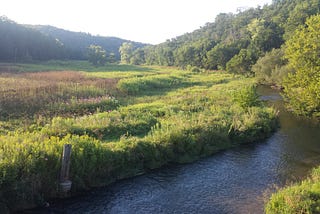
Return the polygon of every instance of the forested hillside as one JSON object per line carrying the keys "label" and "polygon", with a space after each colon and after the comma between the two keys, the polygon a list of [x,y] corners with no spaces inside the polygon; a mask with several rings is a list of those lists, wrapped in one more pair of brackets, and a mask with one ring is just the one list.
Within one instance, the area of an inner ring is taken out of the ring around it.
{"label": "forested hillside", "polygon": [[274,48],[280,48],[288,38],[289,39],[298,26],[303,24],[309,16],[319,13],[320,4],[320,0],[273,0],[272,4],[261,7],[249,9],[236,14],[230,13],[222,13],[218,15],[213,23],[209,23],[197,30],[169,40],[161,44],[154,46],[148,46],[131,53],[131,58],[130,62],[134,64],[141,64],[162,65],[169,66],[173,65],[183,67],[188,65],[201,67],[207,69],[226,69],[231,72],[238,73],[246,73],[251,72],[253,66],[257,61],[261,57]]}
{"label": "forested hillside", "polygon": [[[0,17],[0,61],[11,62],[28,62],[36,60],[68,59],[77,60],[84,60],[88,59],[87,48],[91,45],[97,45],[102,47],[113,61],[120,61],[119,47],[125,42],[130,42],[130,41],[114,37],[93,36],[86,33],[73,32],[50,26],[42,26],[20,25],[11,20],[6,17]],[[145,44],[134,42],[132,42],[134,48],[143,47]]]}
{"label": "forested hillside", "polygon": [[320,65],[319,61],[320,49],[319,41],[320,29],[319,23],[320,17],[320,0],[273,0],[272,4],[246,10],[236,14],[230,13],[222,13],[218,15],[213,23],[209,23],[197,30],[172,39],[155,46],[147,46],[143,48],[129,51],[122,53],[125,57],[127,62],[138,64],[177,66],[184,68],[196,67],[196,71],[200,68],[217,70],[226,70],[231,73],[237,73],[247,75],[255,75],[260,83],[279,86],[284,89],[284,97],[290,109],[300,115],[320,118]]}
{"label": "forested hillside", "polygon": [[5,17],[0,17],[0,61],[10,61],[14,62],[19,61],[44,60],[55,59],[63,59],[67,57],[67,52],[64,46],[60,41],[53,38],[45,35],[37,31],[23,26],[16,23]]}
{"label": "forested hillside", "polygon": [[70,59],[87,59],[86,52],[87,54],[87,48],[92,44],[101,46],[106,51],[108,55],[113,55],[116,61],[120,61],[119,47],[125,42],[131,42],[135,48],[143,47],[146,44],[126,40],[114,37],[94,36],[88,33],[78,32],[74,32],[58,28],[51,26],[38,25],[34,26],[28,26],[35,29],[41,32],[46,35],[56,38],[64,44],[66,48],[70,51]]}

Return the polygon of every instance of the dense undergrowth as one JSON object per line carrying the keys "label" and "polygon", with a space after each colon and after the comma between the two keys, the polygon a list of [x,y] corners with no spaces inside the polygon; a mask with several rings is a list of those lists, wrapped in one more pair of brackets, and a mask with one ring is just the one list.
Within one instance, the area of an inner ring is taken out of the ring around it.
{"label": "dense undergrowth", "polygon": [[[2,74],[6,80],[7,86],[2,84],[2,88],[10,88],[12,94],[17,94],[18,100],[1,98],[8,106],[2,105],[1,113],[0,158],[0,205],[4,204],[12,210],[41,205],[44,201],[59,196],[59,176],[62,148],[64,144],[72,144],[72,157],[70,178],[73,183],[71,193],[75,194],[80,191],[94,187],[108,184],[118,179],[136,175],[169,163],[185,163],[243,143],[251,143],[269,136],[277,127],[276,111],[266,107],[258,99],[254,85],[254,80],[220,72],[195,73],[187,71],[180,71],[173,68],[142,67],[141,71],[78,72],[52,72],[9,74]],[[12,109],[10,104],[18,105],[25,97],[25,102],[37,102],[37,109],[25,110],[23,102],[21,108]],[[12,84],[11,82],[27,81],[30,76],[34,84],[30,85],[28,93],[23,84]],[[17,125],[18,121],[25,121],[22,127]],[[46,88],[54,88],[51,93],[47,93]],[[77,88],[72,85],[79,80]],[[46,101],[45,96],[51,96]],[[115,76],[118,72],[120,77]]]}

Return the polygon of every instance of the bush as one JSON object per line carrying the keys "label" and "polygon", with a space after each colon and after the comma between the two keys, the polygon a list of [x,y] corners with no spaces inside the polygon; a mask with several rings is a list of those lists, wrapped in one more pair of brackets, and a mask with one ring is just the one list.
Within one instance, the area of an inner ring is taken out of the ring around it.
{"label": "bush", "polygon": [[247,86],[235,92],[233,92],[232,97],[233,97],[233,101],[238,104],[243,108],[247,108],[249,107],[262,105],[256,90],[256,86]]}
{"label": "bush", "polygon": [[258,57],[258,50],[246,49],[241,49],[239,53],[232,58],[230,60],[226,65],[226,70],[231,73],[241,74],[250,75],[251,73],[251,68],[252,66],[256,61]]}
{"label": "bush", "polygon": [[284,59],[284,51],[281,49],[274,49],[271,51],[266,53],[264,57],[259,58],[255,65],[252,66],[252,71],[254,72],[257,79],[260,83],[281,86],[283,78],[288,74],[289,70],[287,69],[286,68],[287,60]]}

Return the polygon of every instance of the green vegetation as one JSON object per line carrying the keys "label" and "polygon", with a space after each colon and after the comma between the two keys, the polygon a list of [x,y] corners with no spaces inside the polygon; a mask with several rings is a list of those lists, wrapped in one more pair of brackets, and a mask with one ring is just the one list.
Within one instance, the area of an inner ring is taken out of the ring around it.
{"label": "green vegetation", "polygon": [[[29,62],[51,60],[58,60],[62,59],[67,60],[88,60],[87,48],[91,45],[100,46],[108,52],[108,61],[120,61],[119,47],[124,43],[130,41],[114,37],[110,37],[94,36],[87,33],[74,32],[61,29],[51,26],[35,25],[24,25],[18,24],[4,16],[0,16],[0,62]],[[142,47],[146,44],[135,42],[131,42],[134,48]]]}
{"label": "green vegetation", "polygon": [[258,81],[259,82],[263,84],[274,85],[279,87],[282,85],[283,79],[290,73],[288,66],[286,66],[287,62],[287,61],[284,57],[284,53],[283,49],[274,49],[271,51],[266,53],[264,57],[259,58],[256,64],[252,66],[252,71],[254,72],[256,77]]}
{"label": "green vegetation", "polygon": [[[146,45],[110,37],[106,38],[83,33],[76,33],[49,26],[24,26],[17,24],[5,17],[0,17],[0,61],[21,62],[63,59],[82,60],[89,59],[94,65],[102,65],[106,62],[112,63],[120,61],[125,64],[146,65],[175,66],[185,69],[194,68],[194,72],[199,72],[203,69],[218,70],[226,70],[231,73],[249,76],[256,75],[259,83],[271,85],[284,89],[284,93],[289,109],[300,115],[319,118],[318,77],[319,71],[313,67],[317,62],[317,47],[313,45],[317,43],[317,38],[310,34],[317,35],[317,18],[309,18],[320,13],[320,0],[274,0],[271,4],[261,7],[246,9],[235,14],[231,13],[222,13],[217,15],[213,23],[209,23],[197,30],[168,40],[158,45]],[[87,49],[92,43],[95,50],[88,53]],[[96,67],[93,71],[104,70]],[[92,70],[87,68],[80,66],[84,70]],[[301,65],[295,65],[296,60]],[[308,64],[315,59],[315,63]],[[298,54],[300,49],[305,50]],[[310,60],[298,60],[308,58]],[[313,33],[309,30],[314,29]]]}
{"label": "green vegetation", "polygon": [[261,56],[262,57],[273,49],[279,49],[291,37],[293,33],[299,26],[304,24],[307,18],[320,12],[320,0],[275,0],[269,5],[265,5],[262,7],[252,8],[236,13],[222,13],[216,16],[215,21],[204,26],[192,32],[177,37],[155,46],[146,46],[131,52],[125,62],[129,63],[170,66],[175,65],[183,68],[189,65],[207,69],[220,70],[227,70],[233,73],[252,73],[251,68]]}
{"label": "green vegetation", "polygon": [[[73,181],[72,193],[112,182],[117,179],[135,175],[171,162],[185,163],[243,143],[249,143],[268,136],[277,126],[275,111],[266,107],[258,100],[253,79],[244,77],[255,75],[258,82],[283,88],[283,95],[290,109],[297,114],[320,119],[320,62],[319,58],[320,0],[273,0],[272,4],[240,11],[236,14],[219,14],[213,23],[209,23],[197,30],[172,39],[158,45],[146,45],[115,38],[108,38],[67,31],[48,26],[22,26],[4,17],[0,17],[0,62],[0,109],[0,212],[3,203],[12,210],[41,203],[45,200],[58,195],[58,177],[62,144],[69,143],[73,145],[71,177]],[[312,177],[298,185],[282,190],[272,197],[266,208],[267,213],[319,213],[319,170],[315,170]],[[95,66],[83,61],[56,61],[60,59],[88,60]],[[227,70],[230,74],[210,71],[205,70]],[[168,68],[154,66],[176,66],[184,69]],[[111,64],[121,59],[122,65]],[[36,62],[38,64],[23,64],[23,62]]]}
{"label": "green vegetation", "polygon": [[255,79],[219,72],[195,72],[178,70],[174,68],[148,67],[130,67],[134,70],[123,71],[120,64],[117,70],[113,64],[114,71],[106,72],[78,72],[64,71],[9,73],[1,74],[1,84],[4,96],[1,101],[0,146],[0,202],[13,210],[41,204],[46,200],[57,197],[59,193],[58,182],[62,144],[73,144],[71,166],[72,194],[97,186],[106,185],[118,179],[136,175],[169,163],[186,163],[244,143],[251,143],[269,136],[277,127],[276,111],[263,106],[255,92]]}
{"label": "green vegetation", "polygon": [[90,45],[88,48],[88,59],[93,65],[97,66],[101,66],[105,65],[106,61],[107,61],[107,57],[106,52],[101,46],[94,45]]}
{"label": "green vegetation", "polygon": [[320,118],[319,77],[319,49],[318,44],[319,24],[320,0],[274,0],[272,4],[261,7],[248,9],[235,14],[219,14],[213,23],[208,23],[199,29],[154,46],[146,46],[135,50],[126,44],[128,51],[124,52],[124,45],[121,49],[126,63],[169,66],[177,66],[182,68],[193,67],[200,69],[226,70],[231,73],[249,76],[254,75],[258,78],[259,83],[275,86],[284,89],[284,96],[290,110],[300,115],[311,117]]}
{"label": "green vegetation", "polygon": [[[310,117],[320,118],[320,62],[319,58],[320,50],[319,42],[320,24],[320,15],[315,15],[307,19],[304,26],[301,26],[297,29],[286,43],[285,52],[285,56],[289,61],[288,65],[296,71],[283,80],[284,92],[284,96],[288,102],[289,108],[298,114]],[[313,171],[310,177],[300,183],[281,189],[272,195],[270,200],[266,206],[266,213],[320,213],[320,169],[319,167]],[[304,9],[309,10],[311,9],[306,7]],[[308,6],[308,4],[303,4],[304,6]]]}
{"label": "green vegetation", "polygon": [[281,189],[276,193],[272,194],[270,201],[266,205],[265,209],[267,214],[276,214],[299,213],[303,213],[307,214],[320,213],[320,168],[315,168],[310,177],[303,181],[297,184]]}
{"label": "green vegetation", "polygon": [[60,59],[64,59],[66,56],[66,51],[62,44],[54,38],[50,37],[35,30],[19,25],[5,17],[0,16],[0,61],[9,61],[14,62],[38,60]]}
{"label": "green vegetation", "polygon": [[296,72],[290,75],[284,80],[283,85],[285,89],[284,92],[285,98],[288,100],[289,106],[292,110],[301,115],[310,116],[320,118],[320,60],[319,56],[320,52],[319,38],[320,30],[320,15],[310,17],[306,22],[306,26],[301,26],[287,42],[286,45],[286,56],[289,60],[289,64]]}

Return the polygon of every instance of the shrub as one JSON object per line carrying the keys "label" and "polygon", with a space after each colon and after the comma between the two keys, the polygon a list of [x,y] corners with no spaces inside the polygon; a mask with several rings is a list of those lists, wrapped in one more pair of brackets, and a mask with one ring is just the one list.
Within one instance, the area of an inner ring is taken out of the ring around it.
{"label": "shrub", "polygon": [[256,90],[256,86],[247,86],[235,92],[233,92],[232,97],[233,97],[233,101],[238,104],[243,108],[246,108],[254,106],[258,106],[262,103],[261,102],[258,95]]}
{"label": "shrub", "polygon": [[287,61],[288,60],[284,59],[284,51],[281,49],[274,49],[271,51],[266,53],[264,57],[259,58],[255,65],[252,66],[252,71],[254,72],[257,79],[260,83],[266,84],[270,84],[281,85],[282,83],[283,78],[288,75],[289,70],[284,68],[287,63]]}

